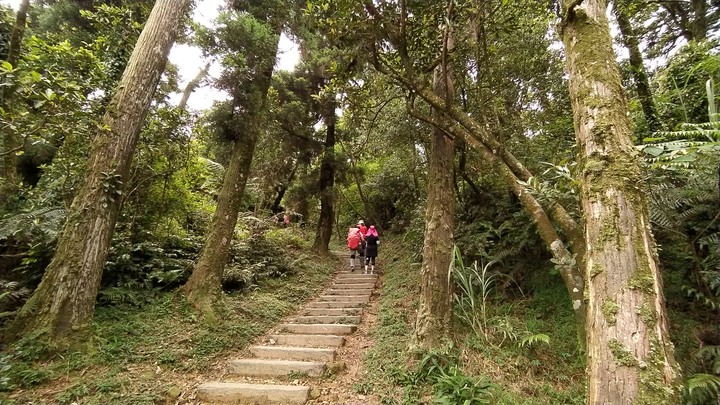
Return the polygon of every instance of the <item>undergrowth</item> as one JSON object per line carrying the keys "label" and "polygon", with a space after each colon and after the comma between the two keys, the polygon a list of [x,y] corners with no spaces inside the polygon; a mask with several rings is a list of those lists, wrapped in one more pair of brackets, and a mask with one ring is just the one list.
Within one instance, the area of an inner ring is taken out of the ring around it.
{"label": "undergrowth", "polygon": [[203,322],[180,294],[173,292],[158,292],[143,306],[124,304],[97,307],[94,318],[94,351],[90,353],[66,352],[47,359],[43,357],[44,349],[32,341],[22,341],[0,354],[0,404],[45,404],[124,405],[155,404],[163,401],[169,389],[185,391],[195,388],[184,385],[193,375],[209,371],[217,359],[226,353],[240,350],[279,321],[320,290],[333,271],[336,263],[332,257],[315,257],[314,261],[298,260],[300,249],[287,250],[287,260],[293,264],[292,271],[284,272],[282,277],[256,279],[252,290],[230,292],[225,295],[226,311],[223,324],[212,327]]}
{"label": "undergrowth", "polygon": [[420,263],[411,263],[411,257],[400,241],[386,240],[384,255],[384,278],[381,291],[377,325],[371,332],[375,344],[364,354],[363,365],[366,374],[354,388],[360,394],[373,393],[379,396],[383,404],[444,404],[543,405],[579,405],[584,403],[584,355],[577,350],[574,320],[568,297],[558,276],[544,269],[533,271],[537,276],[530,280],[524,296],[509,301],[501,296],[489,292],[486,296],[486,314],[489,319],[501,320],[507,334],[484,335],[458,319],[455,325],[455,347],[428,353],[412,362],[407,354],[421,282]]}

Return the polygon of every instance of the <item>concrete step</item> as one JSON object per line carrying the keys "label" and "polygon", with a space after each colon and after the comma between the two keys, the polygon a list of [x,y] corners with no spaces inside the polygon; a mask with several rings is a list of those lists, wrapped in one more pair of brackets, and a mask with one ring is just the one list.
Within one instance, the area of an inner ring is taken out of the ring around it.
{"label": "concrete step", "polygon": [[374,284],[376,280],[374,278],[370,278],[348,277],[339,277],[334,280],[335,285],[336,284],[345,284],[370,283]]}
{"label": "concrete step", "polygon": [[261,358],[295,360],[319,361],[329,362],[335,360],[335,349],[329,348],[317,348],[301,347],[279,346],[273,345],[271,346],[253,346],[249,347],[250,352],[256,357]]}
{"label": "concrete step", "polygon": [[358,289],[374,289],[375,287],[375,283],[373,282],[371,283],[337,283],[333,284],[332,289],[351,289],[349,290]]}
{"label": "concrete step", "polygon": [[205,401],[211,404],[222,403],[227,403],[236,404],[240,403],[251,404],[305,404],[309,397],[310,387],[304,386],[278,385],[252,384],[211,382],[200,385],[197,389],[196,394],[198,399]]}
{"label": "concrete step", "polygon": [[303,312],[304,315],[313,316],[331,316],[354,315],[362,315],[362,309],[358,308],[306,308]]}
{"label": "concrete step", "polygon": [[353,272],[345,271],[347,272],[339,272],[336,277],[339,278],[356,278],[373,279],[373,280],[377,278],[379,276],[376,274],[368,274],[364,273],[364,270],[361,271],[357,270]]}
{"label": "concrete step", "polygon": [[335,315],[333,316],[301,316],[296,318],[296,323],[311,324],[356,324],[360,323],[361,317],[354,315]]}
{"label": "concrete step", "polygon": [[369,295],[373,293],[373,289],[338,289],[332,288],[324,291],[325,294],[330,295],[358,295],[356,296],[365,295]]}
{"label": "concrete step", "polygon": [[285,376],[292,373],[304,374],[310,376],[319,376],[325,371],[325,363],[308,361],[282,360],[258,359],[237,359],[228,362],[232,373],[245,376]]}
{"label": "concrete step", "polygon": [[353,295],[323,295],[319,297],[319,301],[331,301],[349,303],[369,303],[370,295],[359,296]]}
{"label": "concrete step", "polygon": [[342,324],[281,324],[281,329],[286,332],[302,334],[311,334],[334,335],[345,335],[353,333],[356,329],[356,325]]}
{"label": "concrete step", "polygon": [[308,309],[329,308],[361,308],[366,304],[363,302],[350,302],[328,301],[317,301],[309,304]]}
{"label": "concrete step", "polygon": [[278,334],[269,336],[274,342],[274,344],[286,346],[313,347],[338,347],[344,345],[345,338],[341,336],[329,335],[303,334]]}

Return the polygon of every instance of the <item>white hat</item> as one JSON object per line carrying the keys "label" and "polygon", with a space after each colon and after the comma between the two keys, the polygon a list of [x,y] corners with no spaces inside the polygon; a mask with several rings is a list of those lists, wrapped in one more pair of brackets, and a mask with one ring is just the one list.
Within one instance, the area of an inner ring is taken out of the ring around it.
{"label": "white hat", "polygon": [[364,224],[364,221],[362,220],[360,220],[356,223],[359,224]]}

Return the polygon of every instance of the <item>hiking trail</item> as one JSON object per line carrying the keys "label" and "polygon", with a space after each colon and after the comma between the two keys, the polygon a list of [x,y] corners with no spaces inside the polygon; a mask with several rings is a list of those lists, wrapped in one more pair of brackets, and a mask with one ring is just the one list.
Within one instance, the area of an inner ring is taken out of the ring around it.
{"label": "hiking trail", "polygon": [[367,333],[376,320],[378,301],[371,299],[379,280],[377,274],[364,274],[363,269],[352,272],[346,266],[345,255],[340,254],[341,261],[329,286],[314,299],[309,301],[295,314],[287,318],[280,324],[243,351],[239,357],[225,360],[220,375],[214,375],[212,381],[202,383],[197,388],[194,396],[195,404],[336,404],[355,405],[378,404],[379,400],[371,395],[362,395],[354,392],[353,385],[362,379],[361,371],[362,355],[373,343]]}

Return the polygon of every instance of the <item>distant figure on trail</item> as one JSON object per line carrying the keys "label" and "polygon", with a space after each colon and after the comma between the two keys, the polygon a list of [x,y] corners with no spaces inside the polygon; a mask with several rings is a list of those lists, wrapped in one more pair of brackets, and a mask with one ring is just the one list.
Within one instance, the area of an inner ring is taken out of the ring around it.
{"label": "distant figure on trail", "polygon": [[357,224],[357,228],[359,229],[361,234],[363,237],[360,244],[359,253],[361,263],[364,262],[364,259],[366,244],[364,237],[367,232],[367,228],[365,225],[363,220],[359,220]]}
{"label": "distant figure on trail", "polygon": [[288,227],[290,224],[291,223],[290,214],[286,212],[283,217],[283,225],[284,227]]}
{"label": "distant figure on trail", "polygon": [[365,253],[365,273],[368,274],[368,265],[370,265],[370,274],[374,274],[375,266],[375,260],[378,254],[379,236],[376,229],[372,224],[365,235],[366,250]]}
{"label": "distant figure on trail", "polygon": [[[350,262],[351,272],[355,271],[354,270],[355,264],[355,257],[364,239],[364,236],[361,232],[359,228],[353,226],[349,228],[348,232],[347,241],[347,245],[350,250]],[[359,264],[362,265],[362,262]]]}

